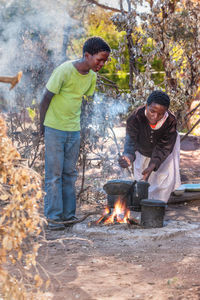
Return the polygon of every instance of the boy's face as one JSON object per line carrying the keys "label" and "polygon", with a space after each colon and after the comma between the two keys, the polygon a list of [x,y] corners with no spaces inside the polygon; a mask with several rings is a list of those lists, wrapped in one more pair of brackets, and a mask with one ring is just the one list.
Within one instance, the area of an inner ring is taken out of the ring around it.
{"label": "boy's face", "polygon": [[164,115],[167,110],[167,107],[153,102],[149,105],[146,105],[146,116],[150,124],[154,125],[163,118]]}
{"label": "boy's face", "polygon": [[85,54],[85,59],[88,64],[89,68],[91,69],[95,72],[97,72],[103,67],[105,63],[108,59],[110,53],[106,51],[102,51],[97,53],[96,54],[92,55],[87,52]]}

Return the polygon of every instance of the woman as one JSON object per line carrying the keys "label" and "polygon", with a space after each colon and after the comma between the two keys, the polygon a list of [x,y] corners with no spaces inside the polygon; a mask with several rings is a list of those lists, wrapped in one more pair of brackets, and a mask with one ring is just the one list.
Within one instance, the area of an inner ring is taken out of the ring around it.
{"label": "woman", "polygon": [[170,103],[169,95],[161,91],[153,91],[150,95],[145,106],[139,108],[131,114],[127,120],[126,136],[123,156],[119,158],[119,163],[121,167],[126,168],[134,161],[134,175],[136,180],[144,180],[150,182],[149,193],[149,198],[160,200],[167,202],[170,196],[171,192],[179,187],[181,183],[180,180],[179,164],[180,156],[180,138],[176,130],[176,126],[177,124],[175,116],[168,110]]}

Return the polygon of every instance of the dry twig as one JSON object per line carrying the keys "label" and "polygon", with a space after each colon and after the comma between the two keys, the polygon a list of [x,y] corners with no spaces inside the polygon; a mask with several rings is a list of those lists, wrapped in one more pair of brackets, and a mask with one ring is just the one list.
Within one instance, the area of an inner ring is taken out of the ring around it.
{"label": "dry twig", "polygon": [[46,220],[53,224],[59,224],[72,225],[83,222],[85,219],[92,215],[96,215],[100,214],[101,216],[102,212],[103,211],[96,211],[92,212],[89,212],[85,214],[82,218],[75,220],[64,221],[60,222],[52,220]]}

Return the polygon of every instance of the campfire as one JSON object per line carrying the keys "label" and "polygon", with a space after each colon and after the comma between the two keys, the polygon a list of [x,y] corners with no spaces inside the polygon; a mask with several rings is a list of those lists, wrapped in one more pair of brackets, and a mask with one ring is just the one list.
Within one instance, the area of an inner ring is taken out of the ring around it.
{"label": "campfire", "polygon": [[120,224],[125,223],[139,225],[139,222],[135,219],[130,217],[130,211],[127,207],[125,200],[124,202],[119,196],[117,200],[115,203],[114,208],[112,213],[110,207],[106,207],[104,211],[102,216],[96,221],[96,224],[106,224],[104,225],[113,224]]}

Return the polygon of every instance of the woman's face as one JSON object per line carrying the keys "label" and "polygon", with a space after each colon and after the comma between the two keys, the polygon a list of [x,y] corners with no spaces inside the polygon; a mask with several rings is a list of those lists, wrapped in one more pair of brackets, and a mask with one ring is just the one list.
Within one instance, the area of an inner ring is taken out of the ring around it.
{"label": "woman's face", "polygon": [[167,110],[167,107],[153,102],[149,105],[146,104],[146,116],[148,120],[151,125],[155,125],[158,121],[162,119],[164,115]]}

